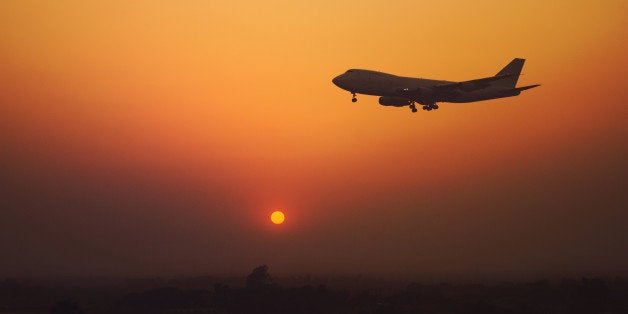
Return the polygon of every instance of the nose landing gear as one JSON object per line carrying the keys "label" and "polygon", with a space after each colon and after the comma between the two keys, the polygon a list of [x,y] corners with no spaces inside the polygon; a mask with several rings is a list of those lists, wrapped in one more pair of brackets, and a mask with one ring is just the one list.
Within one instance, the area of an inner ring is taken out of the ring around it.
{"label": "nose landing gear", "polygon": [[356,101],[357,103],[356,93],[353,93],[352,91],[352,97],[351,101],[355,103]]}

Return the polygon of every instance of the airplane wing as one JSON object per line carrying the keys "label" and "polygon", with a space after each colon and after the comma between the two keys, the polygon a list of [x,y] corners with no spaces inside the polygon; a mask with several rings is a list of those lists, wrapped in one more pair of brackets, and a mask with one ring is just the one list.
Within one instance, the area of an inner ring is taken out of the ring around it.
{"label": "airplane wing", "polygon": [[429,89],[431,93],[438,94],[457,94],[460,92],[471,92],[489,87],[491,82],[498,81],[505,78],[515,76],[511,74],[507,74],[501,75],[459,82],[449,83],[427,87],[422,87],[415,89],[411,89],[405,88],[397,91],[400,94],[406,96],[411,96],[425,93],[425,89]]}
{"label": "airplane wing", "polygon": [[469,92],[482,89],[489,87],[491,82],[497,81],[514,75],[508,74],[505,75],[500,75],[460,82],[452,83],[433,86],[431,87],[434,91],[441,92],[445,92],[459,90],[466,92]]}

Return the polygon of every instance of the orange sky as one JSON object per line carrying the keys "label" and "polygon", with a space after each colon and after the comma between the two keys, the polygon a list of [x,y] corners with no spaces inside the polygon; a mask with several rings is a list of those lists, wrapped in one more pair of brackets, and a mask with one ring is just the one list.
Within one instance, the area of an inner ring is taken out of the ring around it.
{"label": "orange sky", "polygon": [[[626,174],[626,103],[628,7],[625,1],[419,1],[269,1],[1,1],[0,8],[0,144],[5,152],[7,209],[0,213],[9,241],[0,242],[0,249],[15,253],[15,263],[1,264],[10,273],[56,272],[28,262],[49,255],[51,248],[69,249],[68,257],[52,258],[59,272],[129,273],[146,270],[131,245],[122,249],[123,262],[104,260],[92,268],[75,270],[80,261],[102,260],[114,240],[130,239],[156,261],[148,272],[242,271],[266,262],[280,271],[468,272],[519,271],[529,266],[536,271],[574,270],[611,271],[628,262],[626,254],[569,261],[596,248],[617,246],[612,235],[627,235],[623,226],[594,236],[577,230],[595,212],[601,224],[627,220],[617,209],[628,205],[620,184]],[[495,74],[515,56],[527,59],[519,85],[543,84],[516,97],[469,104],[443,104],[437,112],[411,114],[408,109],[379,107],[376,97],[360,96],[357,105],[350,102],[350,94],[334,86],[330,79],[350,68],[366,68],[402,75],[461,81]],[[74,244],[50,224],[40,232],[30,230],[39,218],[44,225],[51,220],[86,239]],[[288,218],[281,230],[273,230],[266,219],[269,211],[282,207]],[[531,231],[546,216],[547,230],[558,228],[565,238],[550,240],[550,233]],[[543,256],[526,264],[517,263],[512,251]],[[572,223],[561,224],[569,206],[578,204]],[[173,250],[184,262],[171,262],[162,250]],[[150,241],[156,234],[172,240],[161,246]],[[223,254],[197,254],[205,244]],[[575,239],[593,239],[589,247],[578,247]],[[450,261],[457,251],[467,267]],[[521,244],[491,241],[491,237],[501,237]],[[538,216],[524,212],[534,205]],[[549,243],[547,247],[535,248],[538,241]],[[609,203],[597,209],[599,198]],[[503,224],[510,228],[490,229]],[[514,261],[503,262],[505,254]]]}

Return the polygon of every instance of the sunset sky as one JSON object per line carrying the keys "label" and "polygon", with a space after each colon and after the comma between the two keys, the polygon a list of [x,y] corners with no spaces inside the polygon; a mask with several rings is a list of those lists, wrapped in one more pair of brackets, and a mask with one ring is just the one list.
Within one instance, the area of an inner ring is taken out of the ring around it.
{"label": "sunset sky", "polygon": [[[367,1],[4,1],[0,3],[0,277],[42,275],[126,275],[245,274],[257,265],[268,264],[272,273],[465,274],[628,274],[628,184],[628,1]],[[465,80],[494,75],[516,56],[527,59],[519,85],[543,84],[516,97],[466,104],[441,104],[439,111],[411,113],[409,109],[378,106],[376,97],[360,95],[354,105],[349,93],[334,86],[330,79],[352,67],[409,76],[449,80]],[[272,225],[268,215],[279,208],[287,215],[283,225]]]}

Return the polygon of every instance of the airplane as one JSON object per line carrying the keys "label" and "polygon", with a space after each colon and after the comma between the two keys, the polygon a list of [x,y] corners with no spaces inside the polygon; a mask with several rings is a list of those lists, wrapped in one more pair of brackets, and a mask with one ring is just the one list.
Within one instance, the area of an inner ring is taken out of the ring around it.
{"label": "airplane", "polygon": [[417,112],[416,103],[422,106],[422,110],[431,111],[439,108],[436,102],[464,103],[508,97],[517,96],[523,91],[540,86],[540,84],[519,87],[515,87],[526,59],[515,58],[494,76],[460,82],[404,77],[371,70],[351,69],[331,80],[334,84],[352,94],[352,102],[357,102],[356,94],[380,96],[379,104],[385,106],[401,107],[408,106],[413,112]]}

